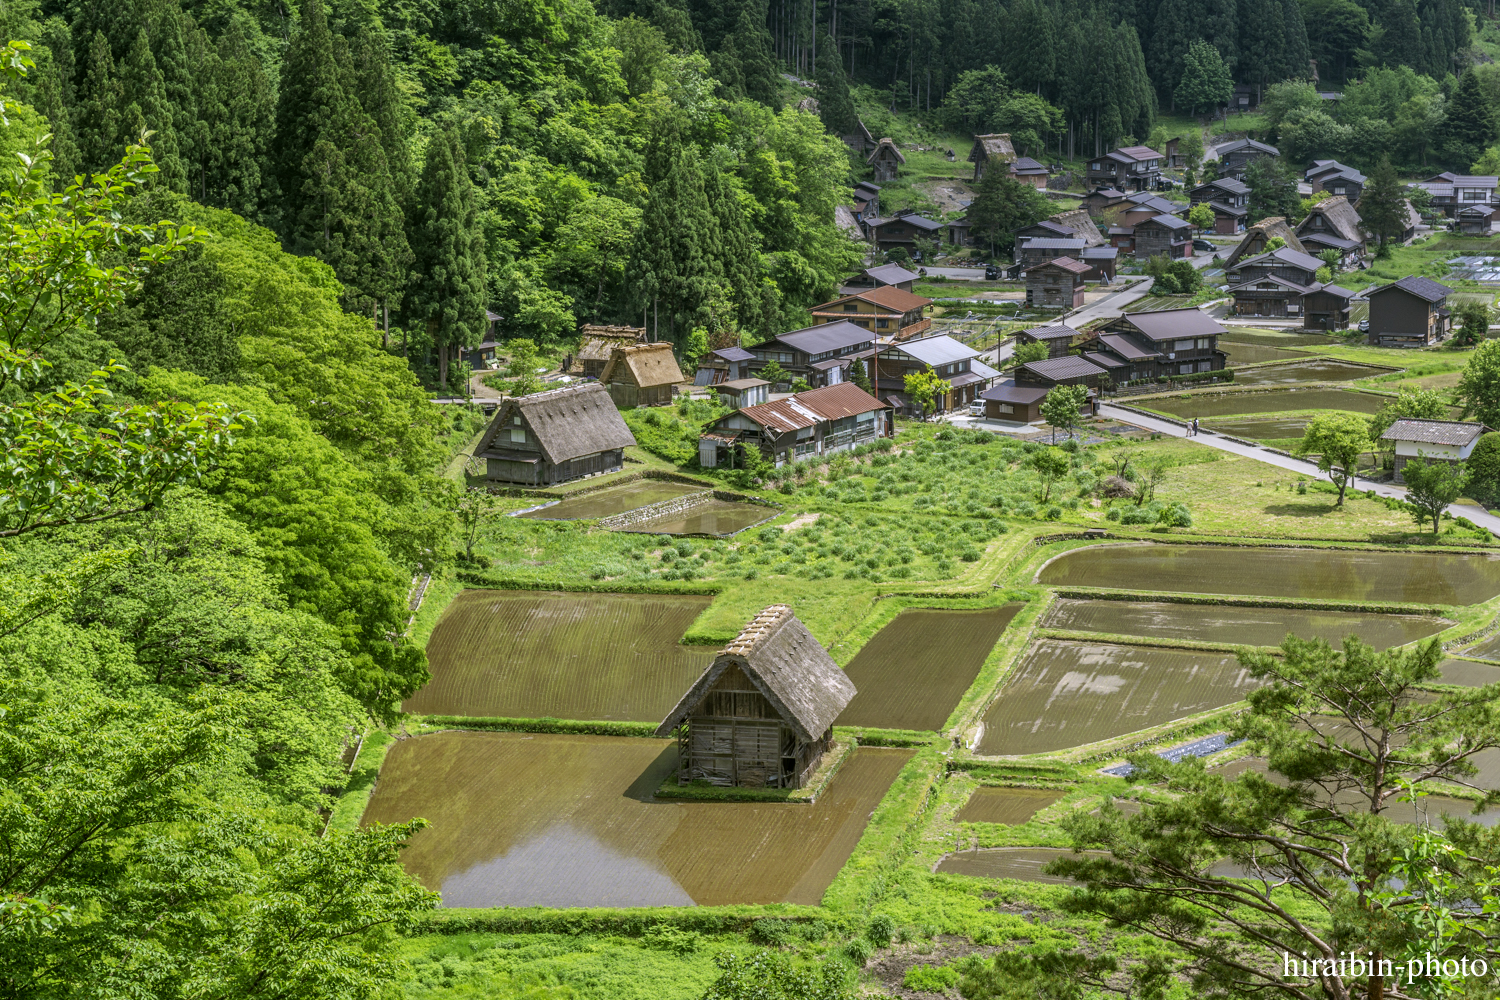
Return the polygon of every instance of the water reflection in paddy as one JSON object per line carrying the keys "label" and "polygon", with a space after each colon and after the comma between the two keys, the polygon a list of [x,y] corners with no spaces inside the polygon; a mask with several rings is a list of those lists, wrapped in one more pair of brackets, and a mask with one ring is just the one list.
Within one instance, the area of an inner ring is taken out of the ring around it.
{"label": "water reflection in paddy", "polygon": [[759,505],[714,499],[681,513],[668,514],[652,520],[640,522],[622,530],[633,532],[654,534],[727,536],[775,517],[780,513],[777,509]]}
{"label": "water reflection in paddy", "polygon": [[1261,392],[1235,392],[1206,395],[1190,395],[1154,398],[1140,401],[1141,406],[1187,419],[1242,414],[1282,412],[1304,410],[1339,410],[1375,414],[1391,397],[1338,389],[1314,389],[1294,390],[1289,389]]}
{"label": "water reflection in paddy", "polygon": [[1051,640],[1041,640],[1032,646],[983,719],[984,731],[977,751],[982,754],[1015,755],[1055,751],[1115,737],[1239,701],[1258,685],[1232,654]]}
{"label": "water reflection in paddy", "polygon": [[1325,358],[1317,360],[1235,371],[1235,383],[1246,385],[1288,383],[1349,381],[1384,374],[1386,369]]}
{"label": "water reflection in paddy", "polygon": [[1063,797],[1064,792],[1047,790],[1004,787],[981,787],[976,789],[962,809],[955,818],[957,822],[977,822],[1019,825],[1026,823],[1031,817]]}
{"label": "water reflection in paddy", "polygon": [[1056,629],[1267,646],[1279,645],[1289,632],[1301,638],[1322,638],[1336,644],[1352,633],[1377,649],[1408,643],[1439,632],[1451,623],[1433,616],[1373,614],[1279,608],[1266,608],[1100,600],[1059,599],[1049,612],[1045,624]]}
{"label": "water reflection in paddy", "polygon": [[712,905],[783,902],[816,905],[862,835],[870,814],[913,751],[861,747],[840,769],[815,804],[655,801],[651,794],[676,765],[676,748],[669,740],[506,733],[445,732],[401,741],[391,749],[362,822],[398,823],[421,815],[433,824],[416,835],[401,857],[404,867],[428,887],[440,891],[447,907]]}
{"label": "water reflection in paddy", "polygon": [[1047,564],[1038,575],[1038,582],[1054,585],[1334,600],[1353,600],[1463,605],[1480,603],[1500,593],[1500,558],[1494,555],[1326,549],[1311,551],[1290,548],[1143,544],[1089,547],[1065,553]]}
{"label": "water reflection in paddy", "polygon": [[608,517],[645,506],[704,490],[705,486],[654,480],[642,480],[563,500],[556,504],[518,515],[525,518],[540,519],[572,519]]}

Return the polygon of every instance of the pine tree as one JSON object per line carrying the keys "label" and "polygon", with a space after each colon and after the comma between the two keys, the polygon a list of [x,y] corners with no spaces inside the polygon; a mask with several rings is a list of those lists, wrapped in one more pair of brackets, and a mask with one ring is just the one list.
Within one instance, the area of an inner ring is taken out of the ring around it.
{"label": "pine tree", "polygon": [[167,99],[163,76],[151,50],[150,41],[145,28],[139,28],[124,61],[119,66],[121,98],[125,110],[121,116],[124,144],[140,142],[140,136],[148,130],[152,133],[148,141],[153,153],[153,159],[160,171],[156,176],[156,183],[174,191],[186,191],[186,171],[183,163],[173,110]]}
{"label": "pine tree", "polygon": [[[840,58],[831,57],[820,60],[816,76],[819,116],[827,131],[835,135],[845,135],[854,132],[857,126],[857,115],[848,83]],[[833,42],[825,34],[821,48],[825,51],[834,52]]]}
{"label": "pine tree", "polygon": [[1444,160],[1458,170],[1467,170],[1495,138],[1495,115],[1476,74],[1470,69],[1465,71],[1437,129],[1436,140],[1439,152]]}
{"label": "pine tree", "polygon": [[1217,51],[1208,43],[1199,39],[1192,42],[1185,57],[1182,75],[1173,95],[1174,104],[1191,112],[1210,110],[1227,104],[1233,92],[1233,84],[1228,68]]}
{"label": "pine tree", "polygon": [[1358,211],[1363,222],[1377,237],[1382,248],[1389,239],[1399,236],[1404,231],[1406,218],[1405,190],[1388,156],[1383,156],[1371,174],[1358,204]]}
{"label": "pine tree", "polygon": [[108,41],[102,32],[95,31],[90,41],[84,63],[85,69],[79,90],[75,133],[81,169],[85,171],[101,171],[113,162],[117,162],[123,149],[122,134],[122,107],[123,91],[115,72],[115,66]]}
{"label": "pine tree", "polygon": [[437,351],[440,383],[447,385],[451,347],[478,345],[486,328],[486,295],[487,281],[483,234],[479,229],[474,193],[458,134],[450,128],[433,137],[415,194],[411,234],[415,261],[411,281],[403,304],[409,327],[424,329]]}

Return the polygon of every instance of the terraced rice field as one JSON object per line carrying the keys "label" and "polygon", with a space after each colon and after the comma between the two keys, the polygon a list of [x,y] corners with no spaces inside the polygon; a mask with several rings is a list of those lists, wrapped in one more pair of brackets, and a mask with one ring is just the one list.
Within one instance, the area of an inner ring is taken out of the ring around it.
{"label": "terraced rice field", "polygon": [[1064,793],[1037,789],[997,787],[980,787],[973,792],[968,801],[954,819],[958,822],[977,822],[1016,825],[1024,824],[1039,812],[1062,798]]}
{"label": "terraced rice field", "polygon": [[404,711],[420,714],[606,720],[660,721],[712,660],[714,649],[679,645],[679,640],[712,598],[671,595],[578,594],[524,591],[466,590],[452,603],[434,630],[427,647],[432,680],[403,704]]}
{"label": "terraced rice field", "polygon": [[919,730],[940,730],[977,675],[984,662],[1012,618],[1025,605],[1017,604],[976,611],[906,609],[876,634],[844,668],[859,692],[838,718],[837,725]]}
{"label": "terraced rice field", "polygon": [[714,499],[683,512],[665,515],[620,530],[651,534],[728,536],[776,517],[781,512],[774,508],[753,504]]}
{"label": "terraced rice field", "polygon": [[[1040,848],[1012,848],[975,850],[946,855],[934,869],[938,873],[1054,884],[1068,884],[1071,880],[1044,874],[1042,868],[1057,858],[1074,856],[1070,849]],[[1105,856],[1103,852],[1083,852],[1097,856]]]}
{"label": "terraced rice field", "polygon": [[1500,682],[1500,666],[1493,665],[1461,659],[1447,659],[1440,663],[1441,680],[1445,683],[1468,687],[1477,687]]}
{"label": "terraced rice field", "polygon": [[1112,545],[1070,551],[1049,562],[1038,574],[1038,582],[1066,587],[1083,586],[1132,590],[1148,587],[1166,592],[1459,605],[1481,603],[1500,593],[1500,555],[1425,552],[1322,549],[1314,553],[1292,548],[1147,544],[1141,545]]}
{"label": "terraced rice field", "polygon": [[1465,651],[1465,655],[1477,658],[1492,660],[1500,662],[1500,634],[1496,634],[1470,647]]}
{"label": "terraced rice field", "polygon": [[1300,359],[1308,356],[1302,352],[1242,342],[1226,342],[1221,339],[1218,347],[1226,353],[1228,367],[1236,367],[1273,361]]}
{"label": "terraced rice field", "polygon": [[1317,389],[1295,390],[1288,389],[1263,392],[1246,392],[1166,397],[1142,400],[1136,405],[1185,419],[1219,417],[1229,415],[1310,410],[1335,410],[1371,414],[1377,413],[1389,398],[1375,394],[1335,389]]}
{"label": "terraced rice field", "polygon": [[447,731],[400,742],[390,751],[363,822],[398,822],[422,815],[433,825],[417,834],[401,858],[408,871],[443,896],[444,907],[713,905],[781,902],[816,905],[862,835],[870,815],[913,751],[862,747],[842,767],[815,804],[670,802],[653,800],[650,795],[676,764],[676,748],[669,740]]}
{"label": "terraced rice field", "polygon": [[1044,639],[1033,644],[1004,686],[984,718],[979,754],[1020,755],[1058,751],[1113,738],[1239,701],[1258,685],[1232,654]]}
{"label": "terraced rice field", "polygon": [[703,490],[709,487],[658,480],[641,480],[562,500],[556,504],[519,515],[526,518],[555,520],[600,518],[612,516],[652,504]]}
{"label": "terraced rice field", "polygon": [[[1405,824],[1428,822],[1441,827],[1441,817],[1445,815],[1487,826],[1494,826],[1500,823],[1500,806],[1489,807],[1476,816],[1473,801],[1455,797],[1429,794],[1408,802],[1390,802],[1381,814],[1389,820]],[[1232,780],[1251,770],[1266,777],[1278,784],[1285,784],[1285,779],[1268,771],[1264,759],[1246,757],[1211,772]],[[1353,792],[1340,792],[1335,799],[1344,807],[1357,806],[1368,803]]]}
{"label": "terraced rice field", "polygon": [[1388,373],[1387,369],[1326,358],[1318,360],[1237,371],[1235,375],[1236,384],[1248,385],[1317,382],[1350,381]]}
{"label": "terraced rice field", "polygon": [[1283,440],[1303,437],[1309,418],[1294,418],[1259,420],[1233,420],[1221,419],[1206,421],[1203,426],[1214,431],[1256,441]]}
{"label": "terraced rice field", "polygon": [[1301,638],[1323,638],[1336,646],[1346,635],[1356,634],[1365,642],[1379,649],[1405,644],[1432,635],[1452,624],[1438,617],[1411,615],[1386,615],[1300,609],[1223,606],[1101,600],[1059,599],[1049,611],[1044,624],[1052,629],[1268,646],[1278,646],[1289,632]]}

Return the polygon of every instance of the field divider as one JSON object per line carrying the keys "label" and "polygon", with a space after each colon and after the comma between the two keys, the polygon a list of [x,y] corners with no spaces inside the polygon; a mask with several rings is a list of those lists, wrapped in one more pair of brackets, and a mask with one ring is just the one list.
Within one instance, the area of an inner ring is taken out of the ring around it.
{"label": "field divider", "polygon": [[1229,719],[1245,710],[1248,702],[1242,700],[1166,722],[1156,726],[1062,750],[1029,755],[989,755],[969,754],[963,759],[979,764],[1007,765],[1041,763],[1049,760],[1065,762],[1080,767],[1086,767],[1094,762],[1106,763],[1121,758],[1126,754],[1170,742],[1175,742],[1227,729]]}
{"label": "field divider", "polygon": [[1047,590],[1041,596],[1030,601],[1013,619],[985,660],[976,678],[954,709],[946,723],[944,731],[963,751],[977,744],[978,735],[976,731],[980,721],[999,695],[1016,664],[1030,647],[1035,632],[1055,601],[1055,595]]}
{"label": "field divider", "polygon": [[1217,642],[1182,638],[1169,638],[1044,627],[1036,629],[1035,638],[1079,642],[1137,646],[1198,652],[1235,653],[1241,650],[1280,655],[1280,647]]}
{"label": "field divider", "polygon": [[1449,606],[1408,604],[1385,602],[1331,601],[1311,599],[1230,595],[1210,595],[1176,592],[1160,592],[1124,590],[1116,588],[1090,588],[1074,586],[1053,589],[1060,599],[1104,600],[1133,603],[1166,603],[1190,605],[1218,605],[1240,607],[1327,610],[1385,614],[1427,615],[1452,620],[1453,608]]}
{"label": "field divider", "polygon": [[473,717],[440,715],[411,716],[414,726],[424,734],[440,731],[477,731],[614,736],[637,738],[656,738],[657,722],[605,720],[569,720],[553,718]]}
{"label": "field divider", "polygon": [[590,908],[508,907],[431,910],[421,915],[413,934],[459,934],[482,933],[524,934],[613,934],[641,938],[652,928],[665,926],[712,935],[749,932],[757,920],[772,919],[798,923],[831,920],[831,915],[821,907],[792,904],[743,904],[722,906],[684,907]]}

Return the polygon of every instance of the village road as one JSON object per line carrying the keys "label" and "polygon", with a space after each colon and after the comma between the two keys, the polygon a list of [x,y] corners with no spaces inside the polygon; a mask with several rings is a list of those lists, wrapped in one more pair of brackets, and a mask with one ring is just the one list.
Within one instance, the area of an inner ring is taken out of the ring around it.
{"label": "village road", "polygon": [[[1200,428],[1200,434],[1193,439],[1200,444],[1307,475],[1314,479],[1324,478],[1324,474],[1318,470],[1316,463],[1231,440],[1204,428]],[[1145,416],[1104,402],[1100,407],[1100,416],[1175,437],[1187,437],[1187,429],[1173,421]],[[1462,517],[1500,535],[1500,517],[1478,507],[1454,504],[1446,509],[1455,517]],[[1378,495],[1404,499],[1405,487],[1355,478],[1348,488],[1363,491],[1372,490]]]}
{"label": "village road", "polygon": [[1080,329],[1088,323],[1101,319],[1113,319],[1123,314],[1123,307],[1145,296],[1153,285],[1153,279],[1145,278],[1133,286],[1086,306],[1062,318],[1060,322],[1075,329]]}

